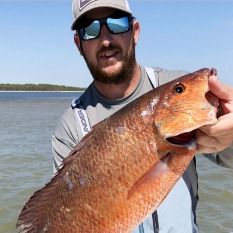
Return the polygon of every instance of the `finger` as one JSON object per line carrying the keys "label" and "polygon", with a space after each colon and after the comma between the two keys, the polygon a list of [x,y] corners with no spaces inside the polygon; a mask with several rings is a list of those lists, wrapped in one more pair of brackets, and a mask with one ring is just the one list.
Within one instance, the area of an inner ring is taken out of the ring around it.
{"label": "finger", "polygon": [[197,145],[197,152],[200,153],[204,153],[208,154],[209,153],[213,153],[217,152],[217,149],[213,147],[206,147],[201,145]]}
{"label": "finger", "polygon": [[199,130],[197,130],[196,133],[196,141],[199,147],[201,146],[202,147],[208,147],[215,148],[215,149],[219,147],[220,147],[221,144],[220,143],[215,137],[211,137],[206,134],[203,132]]}
{"label": "finger", "polygon": [[207,151],[213,153],[211,152],[221,151],[230,146],[233,144],[233,136],[232,132],[229,136],[229,134],[225,134],[222,136],[217,136],[219,137],[209,135],[199,129],[199,130],[196,131],[196,138],[198,150],[202,150],[203,153],[207,153]]}
{"label": "finger", "polygon": [[217,123],[212,125],[207,125],[203,126],[198,130],[200,130],[206,134],[210,136],[216,137],[229,138],[233,138],[233,113],[229,113],[229,114],[224,115],[218,118],[218,122]]}
{"label": "finger", "polygon": [[220,115],[226,114],[228,113],[232,113],[233,111],[233,101],[229,101],[221,100],[219,101],[220,105],[220,110],[222,110],[222,113]]}
{"label": "finger", "polygon": [[209,85],[211,92],[219,98],[220,108],[218,108],[222,111],[219,111],[218,115],[222,115],[231,112],[233,112],[233,87],[227,85],[220,82],[215,75],[210,75],[209,78]]}
{"label": "finger", "polygon": [[229,101],[233,101],[233,87],[230,86],[223,83],[219,81],[215,75],[210,75],[209,80],[209,85],[210,91],[220,99],[222,100]]}

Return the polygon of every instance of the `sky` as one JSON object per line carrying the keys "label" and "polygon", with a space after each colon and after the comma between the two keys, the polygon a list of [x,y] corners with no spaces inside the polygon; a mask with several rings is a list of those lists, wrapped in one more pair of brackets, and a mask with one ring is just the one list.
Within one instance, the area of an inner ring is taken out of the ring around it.
{"label": "sky", "polygon": [[[233,85],[233,0],[179,0],[129,0],[132,11],[141,24],[140,38],[136,48],[136,56],[139,63],[146,66],[153,66],[177,70],[194,71],[204,67],[215,67],[218,71],[219,77],[223,82]],[[0,0],[0,83],[45,83],[72,86],[87,87],[92,80],[91,76],[73,41],[73,33],[70,28],[72,21],[71,0]]]}

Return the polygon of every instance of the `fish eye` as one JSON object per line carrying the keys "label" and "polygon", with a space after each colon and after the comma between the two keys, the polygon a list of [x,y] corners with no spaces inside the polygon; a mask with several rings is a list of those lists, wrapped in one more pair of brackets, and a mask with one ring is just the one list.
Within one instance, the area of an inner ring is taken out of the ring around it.
{"label": "fish eye", "polygon": [[174,86],[173,90],[175,94],[180,94],[184,92],[185,88],[185,87],[182,83],[178,83],[178,84]]}

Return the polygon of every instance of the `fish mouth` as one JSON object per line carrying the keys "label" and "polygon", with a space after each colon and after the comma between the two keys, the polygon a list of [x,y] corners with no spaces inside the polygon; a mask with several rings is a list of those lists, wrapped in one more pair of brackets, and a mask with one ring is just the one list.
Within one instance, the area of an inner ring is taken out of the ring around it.
{"label": "fish mouth", "polygon": [[195,130],[194,130],[190,132],[187,132],[174,136],[166,138],[166,140],[167,142],[176,146],[185,147],[191,147],[196,146],[196,137]]}

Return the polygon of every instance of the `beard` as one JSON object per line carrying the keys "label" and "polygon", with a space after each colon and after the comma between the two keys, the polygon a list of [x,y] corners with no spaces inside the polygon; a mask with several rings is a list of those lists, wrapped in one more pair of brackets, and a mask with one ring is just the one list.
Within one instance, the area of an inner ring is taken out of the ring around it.
{"label": "beard", "polygon": [[[118,84],[122,83],[130,78],[132,74],[136,64],[135,51],[135,43],[132,35],[131,37],[130,45],[128,51],[128,52],[124,55],[122,60],[122,64],[120,68],[114,72],[110,73],[110,74],[103,70],[96,64],[88,60],[87,55],[86,57],[84,52],[83,56],[90,71],[94,79],[95,80],[105,84]],[[118,49],[122,53],[122,49],[114,45],[110,44],[107,50],[110,51],[113,49]],[[99,52],[101,52],[106,51],[106,48],[101,48]]]}

